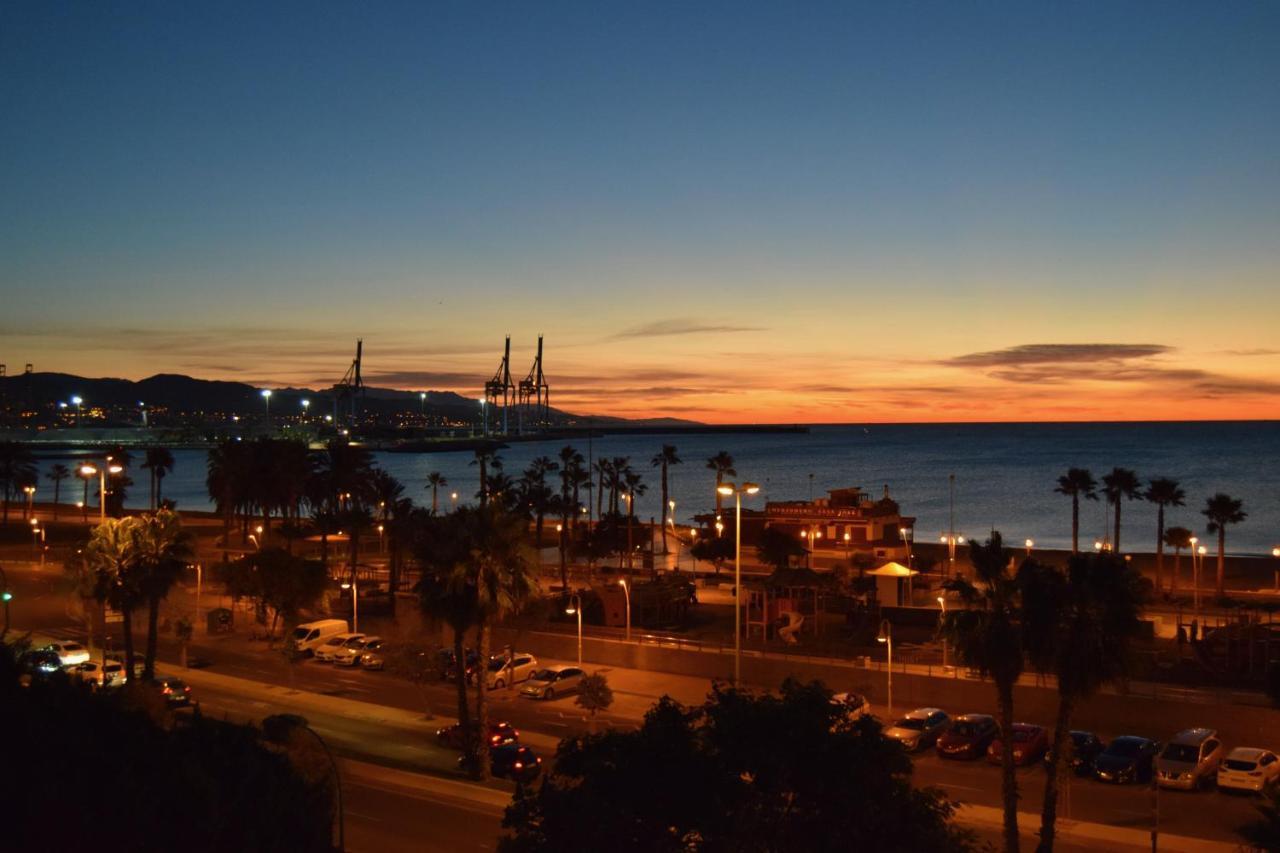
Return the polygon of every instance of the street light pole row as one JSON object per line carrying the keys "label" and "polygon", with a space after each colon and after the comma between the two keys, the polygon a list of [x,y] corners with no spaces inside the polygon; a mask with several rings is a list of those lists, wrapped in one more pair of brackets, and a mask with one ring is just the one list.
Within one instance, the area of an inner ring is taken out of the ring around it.
{"label": "street light pole row", "polygon": [[735,571],[734,594],[734,671],[733,686],[740,687],[741,651],[741,619],[743,602],[741,582],[741,511],[742,495],[756,495],[759,491],[759,487],[756,483],[745,482],[740,486],[730,483],[724,483],[717,487],[718,493],[724,496],[732,495],[735,499]]}

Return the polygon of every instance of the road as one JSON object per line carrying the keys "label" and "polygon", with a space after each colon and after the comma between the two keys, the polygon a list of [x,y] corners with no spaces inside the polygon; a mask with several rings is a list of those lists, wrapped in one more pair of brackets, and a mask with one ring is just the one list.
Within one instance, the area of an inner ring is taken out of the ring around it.
{"label": "road", "polygon": [[[301,712],[344,756],[365,758],[404,770],[454,774],[455,755],[435,746],[429,734],[436,724],[423,720],[425,710],[447,719],[456,703],[450,685],[427,685],[421,689],[389,675],[310,662],[291,665],[261,644],[233,636],[200,640],[195,652],[212,660],[208,672],[257,682],[261,687],[248,691],[200,684],[200,697],[208,710],[247,720],[286,710]],[[1237,841],[1233,828],[1256,817],[1251,799],[1215,792],[1189,794],[1165,792],[1160,795],[1161,831],[1220,841]],[[1074,780],[1062,816],[1119,827],[1149,829],[1152,818],[1151,793],[1147,788],[1108,786],[1088,780]],[[702,679],[606,667],[618,701],[599,725],[632,726],[659,695],[665,692],[684,702],[699,702],[710,686]],[[557,738],[586,730],[585,718],[568,697],[545,703],[520,699],[511,690],[493,693],[493,716],[512,721],[541,752],[548,753]],[[958,802],[1000,807],[999,769],[984,762],[944,762],[929,752],[916,758],[916,782],[939,787]],[[18,594],[15,624],[75,637],[53,573],[11,573],[11,582]],[[298,704],[307,695],[369,703],[399,712],[395,720],[381,710],[357,717]],[[1034,813],[1040,810],[1043,776],[1038,767],[1020,769],[1021,811]],[[391,833],[390,810],[367,790],[355,796],[370,804],[362,831]],[[480,822],[454,818],[447,832],[475,830]],[[439,816],[451,808],[448,801],[434,800],[424,812]],[[430,795],[399,790],[381,792],[389,798]],[[498,812],[484,830],[492,841]],[[161,658],[176,661],[175,649],[165,647]],[[398,824],[399,831],[418,830]],[[1124,732],[1100,732],[1104,737]],[[192,682],[202,680],[193,671]]]}

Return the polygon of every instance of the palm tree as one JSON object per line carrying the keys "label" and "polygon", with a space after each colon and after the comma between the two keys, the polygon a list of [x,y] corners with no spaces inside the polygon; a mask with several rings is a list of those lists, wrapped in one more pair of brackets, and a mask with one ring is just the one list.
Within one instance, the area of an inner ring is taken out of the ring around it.
{"label": "palm tree", "polygon": [[[479,488],[477,494],[481,507],[487,504],[490,492],[489,486],[488,467],[491,462],[496,462],[497,458],[495,451],[488,447],[479,447],[474,452],[474,459],[468,464],[479,467]],[[500,468],[500,465],[494,466]]]}
{"label": "palm tree", "polygon": [[1164,549],[1165,539],[1164,532],[1165,506],[1184,506],[1185,493],[1176,480],[1165,478],[1152,478],[1144,495],[1146,500],[1157,506],[1157,554],[1155,584],[1157,594],[1162,590]]}
{"label": "palm tree", "polygon": [[159,447],[146,448],[144,461],[141,467],[149,470],[150,500],[149,507],[153,510],[157,508],[160,497],[160,483],[165,475],[173,469],[175,463],[172,454],[167,448]]}
{"label": "palm tree", "polygon": [[737,472],[734,468],[734,459],[730,454],[724,451],[720,451],[714,456],[709,458],[706,463],[707,468],[714,471],[716,476],[715,508],[717,516],[721,515],[722,505],[722,496],[718,490],[725,476],[736,476]]}
{"label": "palm tree", "polygon": [[67,466],[61,463],[57,463],[52,466],[50,470],[46,475],[46,478],[54,483],[53,514],[54,521],[58,518],[59,512],[59,507],[60,485],[62,481],[70,477],[71,473]]}
{"label": "palm tree", "polygon": [[544,455],[532,461],[521,477],[520,488],[527,509],[534,515],[536,535],[535,539],[536,547],[541,547],[544,519],[550,508],[550,504],[553,493],[547,483],[547,475],[559,471],[559,464]]}
{"label": "palm tree", "polygon": [[1242,501],[1220,492],[1207,499],[1205,508],[1201,512],[1209,521],[1207,528],[1208,532],[1218,534],[1217,568],[1216,588],[1219,596],[1225,595],[1225,538],[1227,525],[1242,523],[1247,517],[1247,513],[1243,511]]}
{"label": "palm tree", "polygon": [[93,596],[101,604],[108,604],[121,613],[126,673],[128,678],[132,678],[134,673],[135,655],[133,638],[132,611],[143,600],[134,561],[136,532],[139,520],[133,517],[120,519],[110,518],[95,527],[84,550],[84,562],[93,578]]}
{"label": "palm tree", "polygon": [[1059,782],[1070,763],[1062,761],[1069,749],[1072,720],[1076,707],[1104,685],[1122,678],[1127,672],[1131,648],[1139,633],[1143,594],[1141,576],[1122,559],[1112,554],[1071,556],[1066,572],[1026,560],[1017,575],[1023,610],[1024,638],[1032,664],[1041,672],[1057,676],[1058,708],[1048,759],[1038,852],[1047,853],[1053,849]]}
{"label": "palm tree", "polygon": [[1017,804],[1018,799],[1013,750],[1007,746],[1013,744],[1014,703],[1013,687],[1024,669],[1023,639],[1017,581],[1009,573],[1013,553],[1004,548],[1000,534],[994,531],[986,544],[970,543],[970,558],[980,587],[961,577],[948,580],[944,586],[957,594],[966,607],[948,610],[942,624],[942,633],[951,643],[959,660],[985,677],[990,676],[995,682],[1001,740],[1006,746],[1002,753],[1002,789],[1004,812],[1004,840],[1007,853],[1018,853]]}
{"label": "palm tree", "polygon": [[598,482],[597,486],[596,503],[596,519],[603,518],[602,504],[603,500],[606,478],[608,476],[610,464],[607,459],[601,458],[594,463],[594,467]]}
{"label": "palm tree", "polygon": [[141,516],[136,526],[131,558],[138,576],[139,591],[148,605],[148,616],[143,678],[148,681],[154,677],[160,603],[165,598],[193,555],[191,535],[183,531],[179,514],[168,510],[161,510],[153,514]]}
{"label": "palm tree", "polygon": [[431,513],[435,516],[438,512],[438,491],[440,488],[448,485],[448,480],[444,475],[437,471],[433,471],[428,474],[426,481],[426,488],[430,488],[432,493]]}
{"label": "palm tree", "polygon": [[1112,471],[1103,477],[1104,491],[1109,504],[1114,505],[1114,550],[1117,554],[1121,552],[1121,507],[1124,500],[1142,500],[1141,483],[1135,472],[1129,469],[1114,467]]}
{"label": "palm tree", "polygon": [[12,441],[0,441],[0,487],[3,491],[3,519],[0,523],[7,524],[11,498],[20,491],[23,485],[32,481],[37,476],[37,469],[32,452],[27,445]]}
{"label": "palm tree", "polygon": [[[624,485],[629,496],[628,501],[627,521],[628,529],[628,566],[632,565],[633,554],[630,533],[634,522],[636,498],[644,495],[647,491],[647,487],[643,482],[643,477],[628,466],[622,471],[622,481],[620,485]],[[656,565],[653,566],[652,573],[656,579]],[[652,544],[651,531],[649,534],[650,548]]]}
{"label": "palm tree", "polygon": [[1072,500],[1072,553],[1078,553],[1079,511],[1079,502],[1081,497],[1091,500],[1099,500],[1096,492],[1097,484],[1088,469],[1070,468],[1066,474],[1059,477],[1055,492],[1069,496]]}
{"label": "palm tree", "polygon": [[[455,582],[474,589],[480,666],[481,670],[476,680],[477,729],[482,733],[488,731],[487,699],[491,625],[520,610],[532,596],[539,566],[537,555],[528,542],[527,528],[519,517],[490,508],[472,517],[473,524],[468,537],[472,549],[467,562],[455,568]],[[487,743],[478,750],[477,774],[482,780],[490,777],[490,759]]]}
{"label": "palm tree", "polygon": [[382,469],[373,469],[370,481],[372,499],[377,501],[377,515],[380,527],[379,536],[385,536],[388,556],[389,608],[390,615],[394,618],[396,593],[399,585],[399,555],[403,525],[402,521],[412,508],[412,502],[403,496],[404,488],[398,479]]}
{"label": "palm tree", "polygon": [[662,502],[661,513],[663,518],[662,533],[663,556],[669,554],[667,541],[666,522],[669,506],[668,471],[670,466],[681,464],[681,461],[677,454],[676,446],[664,444],[659,453],[652,458],[651,463],[654,467],[661,467],[661,498]]}
{"label": "palm tree", "polygon": [[1191,541],[1192,533],[1189,529],[1178,526],[1174,526],[1166,529],[1163,536],[1164,544],[1175,549],[1175,562],[1170,587],[1171,591],[1176,592],[1180,573],[1180,555],[1182,549],[1191,547]]}

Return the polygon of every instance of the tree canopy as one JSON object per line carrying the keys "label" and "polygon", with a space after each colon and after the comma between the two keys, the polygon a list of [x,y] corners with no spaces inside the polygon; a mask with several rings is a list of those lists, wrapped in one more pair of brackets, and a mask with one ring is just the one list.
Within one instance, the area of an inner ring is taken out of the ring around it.
{"label": "tree canopy", "polygon": [[715,686],[706,704],[689,709],[666,696],[650,710],[639,730],[621,730],[563,740],[542,784],[519,791],[503,823],[514,832],[499,847],[510,853],[572,849],[656,853],[663,851],[845,851],[854,843],[860,849],[883,851],[949,851],[973,849],[970,835],[951,826],[952,805],[937,792],[910,786],[911,761],[898,745],[882,737],[879,723],[868,717],[855,720],[846,707],[831,702],[831,693],[819,683],[804,684],[788,680],[776,696]]}

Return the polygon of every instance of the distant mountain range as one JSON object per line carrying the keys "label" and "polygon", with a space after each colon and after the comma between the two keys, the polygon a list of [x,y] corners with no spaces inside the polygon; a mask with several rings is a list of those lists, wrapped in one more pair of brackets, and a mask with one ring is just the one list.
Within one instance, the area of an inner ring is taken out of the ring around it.
{"label": "distant mountain range", "polygon": [[[82,397],[85,408],[98,407],[118,413],[130,409],[140,411],[142,403],[150,409],[165,409],[176,415],[251,415],[263,413],[265,405],[261,388],[239,382],[206,380],[179,374],[159,374],[137,381],[112,378],[90,378],[60,373],[30,373],[0,378],[0,409],[50,410],[65,402],[72,409],[74,396]],[[425,405],[419,392],[367,386],[356,408],[377,415],[411,412],[420,413]],[[333,389],[272,389],[270,404],[272,412],[293,414],[301,411],[303,399],[310,401],[310,413],[319,416],[332,412],[334,401]],[[478,420],[478,400],[448,391],[427,391],[425,412],[432,417],[464,422]],[[607,416],[580,415],[552,408],[549,415],[553,426],[626,424],[640,426],[690,426],[699,422],[675,418],[627,419]]]}

